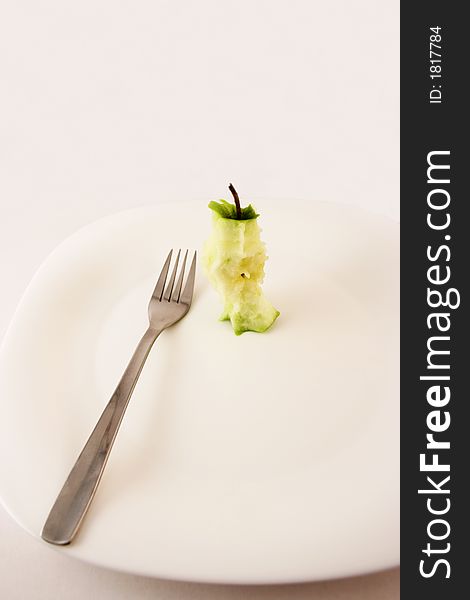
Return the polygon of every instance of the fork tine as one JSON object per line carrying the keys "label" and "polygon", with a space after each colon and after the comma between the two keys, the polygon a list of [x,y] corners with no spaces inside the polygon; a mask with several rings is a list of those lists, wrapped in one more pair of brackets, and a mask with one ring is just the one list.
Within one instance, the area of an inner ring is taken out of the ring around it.
{"label": "fork tine", "polygon": [[161,301],[162,293],[164,288],[168,273],[172,255],[173,250],[170,250],[159,277],[152,296],[153,297]]}
{"label": "fork tine", "polygon": [[190,305],[192,300],[193,293],[195,280],[196,262],[197,252],[195,252],[193,258],[187,280],[183,291],[180,297],[180,302]]}
{"label": "fork tine", "polygon": [[167,300],[165,301],[170,301],[171,296],[176,276],[177,269],[180,255],[181,254],[181,250],[179,250],[176,259],[175,263],[170,279],[166,288],[162,299]]}
{"label": "fork tine", "polygon": [[183,262],[178,279],[171,298],[172,301],[178,302],[180,297],[182,286],[185,268],[186,263],[188,254],[188,250],[186,250],[186,251]]}

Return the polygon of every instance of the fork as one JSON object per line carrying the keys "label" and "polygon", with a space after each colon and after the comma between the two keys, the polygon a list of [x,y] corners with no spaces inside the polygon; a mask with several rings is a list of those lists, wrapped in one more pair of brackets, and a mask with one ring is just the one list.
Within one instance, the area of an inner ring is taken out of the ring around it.
{"label": "fork", "polygon": [[95,494],[120,425],[131,396],[143,367],[153,345],[160,333],[183,318],[189,310],[193,295],[196,265],[196,251],[194,255],[184,289],[182,289],[184,272],[188,255],[186,251],[178,279],[175,284],[181,249],[178,254],[168,283],[165,287],[173,250],[169,252],[150,300],[148,308],[149,326],[140,341],[117,387],[80,454],[61,490],[49,514],[40,536],[47,542],[58,545],[70,544],[76,534]]}

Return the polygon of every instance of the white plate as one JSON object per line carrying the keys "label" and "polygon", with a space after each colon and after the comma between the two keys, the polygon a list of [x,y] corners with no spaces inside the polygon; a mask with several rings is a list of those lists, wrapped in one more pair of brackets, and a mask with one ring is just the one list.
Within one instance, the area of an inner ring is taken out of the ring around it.
{"label": "white plate", "polygon": [[[152,576],[220,582],[287,582],[351,575],[395,565],[399,560],[398,303],[398,225],[355,209],[323,203],[300,204],[255,202],[269,255],[264,291],[282,314],[269,333],[234,335],[228,323],[217,322],[220,304],[199,267],[193,305],[188,316],[158,339],[136,388],[94,502],[73,545],[59,551],[99,565]],[[146,304],[169,247],[200,248],[210,229],[210,215],[204,204],[165,204],[121,213],[92,224],[65,241],[45,262],[28,288],[5,339],[0,358],[0,495],[7,509],[24,528],[37,537],[53,501],[146,326]]]}

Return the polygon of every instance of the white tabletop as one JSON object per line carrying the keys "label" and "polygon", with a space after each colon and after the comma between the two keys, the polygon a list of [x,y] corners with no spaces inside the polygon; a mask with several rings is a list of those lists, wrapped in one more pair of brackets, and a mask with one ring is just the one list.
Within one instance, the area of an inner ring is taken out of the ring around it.
{"label": "white tabletop", "polygon": [[[100,217],[123,209],[156,202],[225,197],[227,183],[232,180],[244,201],[252,197],[316,199],[353,203],[397,219],[399,191],[399,4],[370,0],[323,2],[315,0],[224,0],[119,2],[88,0],[78,2],[20,0],[5,7],[0,22],[0,257],[0,339],[5,332],[22,292],[39,264],[59,242],[80,227]],[[0,508],[0,596],[10,599],[99,598],[175,598],[213,599],[249,598],[398,599],[398,570],[340,581],[263,588],[197,585],[155,580],[116,573],[71,560],[30,537]]]}

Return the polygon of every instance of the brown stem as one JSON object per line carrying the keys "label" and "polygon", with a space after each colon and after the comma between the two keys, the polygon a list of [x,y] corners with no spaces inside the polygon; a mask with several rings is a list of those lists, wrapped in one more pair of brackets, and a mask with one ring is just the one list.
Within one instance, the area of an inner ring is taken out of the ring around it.
{"label": "brown stem", "polygon": [[240,220],[242,216],[239,198],[238,194],[235,189],[233,185],[230,183],[229,185],[229,189],[232,194],[233,195],[236,207],[237,215],[237,219]]}

